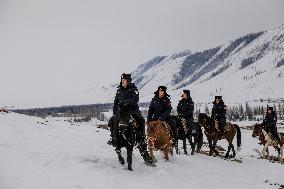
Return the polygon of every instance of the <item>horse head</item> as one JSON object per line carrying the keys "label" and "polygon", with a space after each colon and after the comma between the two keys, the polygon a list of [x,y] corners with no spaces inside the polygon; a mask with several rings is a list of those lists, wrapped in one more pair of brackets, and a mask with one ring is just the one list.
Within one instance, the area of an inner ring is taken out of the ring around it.
{"label": "horse head", "polygon": [[255,124],[254,127],[252,137],[254,137],[254,138],[261,135],[262,133],[262,125],[260,124]]}
{"label": "horse head", "polygon": [[128,122],[131,118],[131,113],[129,105],[122,104],[120,105],[119,106],[119,115],[120,121],[124,122]]}
{"label": "horse head", "polygon": [[147,127],[147,132],[148,136],[153,137],[155,135],[156,131],[156,127],[159,122],[160,121],[150,121],[152,122],[148,122]]}
{"label": "horse head", "polygon": [[203,127],[205,126],[209,126],[209,127],[213,126],[214,128],[215,123],[213,119],[208,116],[206,116],[208,115],[204,113],[200,113],[198,117],[198,124],[202,125]]}

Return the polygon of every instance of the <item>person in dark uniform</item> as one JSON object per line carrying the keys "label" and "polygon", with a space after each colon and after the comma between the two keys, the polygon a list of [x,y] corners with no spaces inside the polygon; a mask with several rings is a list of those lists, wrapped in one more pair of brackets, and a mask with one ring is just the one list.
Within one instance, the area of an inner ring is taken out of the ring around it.
{"label": "person in dark uniform", "polygon": [[121,81],[116,94],[113,107],[113,115],[109,122],[109,125],[112,139],[107,143],[116,147],[117,147],[118,139],[118,130],[117,126],[119,121],[119,107],[122,106],[127,106],[129,109],[131,114],[135,120],[139,124],[139,128],[140,134],[137,135],[138,144],[138,148],[140,153],[144,160],[147,165],[153,166],[154,162],[151,161],[148,153],[147,150],[146,138],[145,133],[145,121],[142,115],[138,105],[139,99],[139,92],[137,88],[134,83],[131,83],[132,79],[131,74],[127,74],[123,73],[121,77]]}
{"label": "person in dark uniform", "polygon": [[187,123],[189,129],[190,128],[191,130],[193,135],[196,134],[196,126],[194,122],[193,111],[194,113],[194,103],[190,95],[190,91],[188,90],[183,90],[183,92],[181,98],[182,98],[179,102],[177,108],[177,110],[178,116],[185,119]]}
{"label": "person in dark uniform", "polygon": [[169,96],[166,91],[167,89],[167,87],[163,86],[159,86],[157,91],[153,94],[155,95],[150,104],[148,112],[147,121],[148,122],[155,121],[159,120],[163,122],[163,121],[167,123],[170,127],[173,133],[174,138],[176,138],[176,132],[177,134],[175,123],[172,118],[170,114],[172,109],[171,102]]}
{"label": "person in dark uniform", "polygon": [[280,139],[277,131],[277,125],[276,127],[277,120],[277,116],[275,112],[274,110],[273,112],[273,107],[267,107],[267,110],[265,118],[263,121],[263,123],[265,130],[269,133],[271,133],[274,138],[280,143]]}
{"label": "person in dark uniform", "polygon": [[213,103],[212,113],[211,118],[212,118],[218,121],[218,126],[219,124],[220,131],[222,135],[224,134],[224,130],[226,123],[226,110],[227,108],[222,99],[222,96],[215,96],[215,101]]}

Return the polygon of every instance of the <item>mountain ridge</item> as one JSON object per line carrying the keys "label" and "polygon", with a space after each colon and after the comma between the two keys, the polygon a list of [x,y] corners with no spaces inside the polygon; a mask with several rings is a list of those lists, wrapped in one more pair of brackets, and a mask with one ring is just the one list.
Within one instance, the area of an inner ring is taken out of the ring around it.
{"label": "mountain ridge", "polygon": [[[210,49],[194,52],[188,50],[180,52],[167,56],[157,56],[141,65],[132,72],[133,81],[137,86],[140,91],[142,102],[147,102],[151,100],[153,93],[159,85],[163,85],[167,86],[172,97],[173,101],[177,101],[180,95],[181,90],[186,88],[191,90],[197,102],[207,102],[211,101],[214,95],[223,95],[228,100],[233,103],[240,101],[241,102],[245,100],[246,94],[249,100],[254,100],[262,98],[282,98],[284,95],[284,89],[280,87],[284,81],[283,77],[284,71],[284,24],[278,27],[270,30],[247,34],[229,42]],[[92,89],[89,94],[99,95],[98,102],[110,102],[113,100],[117,85],[111,85],[104,88],[103,92],[97,88]],[[100,94],[104,94],[105,98],[101,98]]]}

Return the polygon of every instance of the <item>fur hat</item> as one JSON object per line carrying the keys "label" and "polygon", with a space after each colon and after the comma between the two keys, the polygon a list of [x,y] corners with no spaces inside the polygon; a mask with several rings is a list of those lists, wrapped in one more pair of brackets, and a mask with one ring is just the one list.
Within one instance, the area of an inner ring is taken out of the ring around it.
{"label": "fur hat", "polygon": [[222,99],[222,96],[215,96],[215,100],[218,99]]}
{"label": "fur hat", "polygon": [[129,82],[131,82],[132,81],[131,74],[127,74],[123,73],[121,76],[121,79],[125,79]]}
{"label": "fur hat", "polygon": [[159,96],[159,92],[160,90],[165,92],[165,98],[167,96],[168,97],[171,95],[168,95],[166,91],[167,89],[167,87],[165,86],[159,86],[157,90],[154,94],[157,96]]}
{"label": "fur hat", "polygon": [[183,94],[184,93],[188,96],[186,97],[190,97],[190,90],[183,90]]}

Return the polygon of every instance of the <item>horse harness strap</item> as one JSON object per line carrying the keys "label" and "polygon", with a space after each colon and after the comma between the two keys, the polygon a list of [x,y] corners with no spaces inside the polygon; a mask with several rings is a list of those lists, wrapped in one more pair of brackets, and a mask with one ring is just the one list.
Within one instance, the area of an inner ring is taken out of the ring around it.
{"label": "horse harness strap", "polygon": [[187,129],[187,123],[186,119],[182,118],[180,118],[181,120],[181,124],[182,122],[183,129]]}

